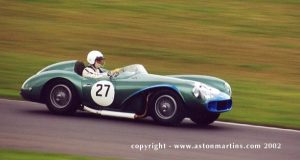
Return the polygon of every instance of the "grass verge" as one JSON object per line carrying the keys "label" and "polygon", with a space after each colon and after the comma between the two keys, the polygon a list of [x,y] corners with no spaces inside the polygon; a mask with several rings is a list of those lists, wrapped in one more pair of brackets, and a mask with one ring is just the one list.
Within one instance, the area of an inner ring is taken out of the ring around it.
{"label": "grass verge", "polygon": [[92,157],[76,156],[72,155],[60,154],[46,153],[38,152],[24,151],[14,150],[0,149],[0,159],[3,160],[116,160],[118,159],[108,158],[98,158]]}

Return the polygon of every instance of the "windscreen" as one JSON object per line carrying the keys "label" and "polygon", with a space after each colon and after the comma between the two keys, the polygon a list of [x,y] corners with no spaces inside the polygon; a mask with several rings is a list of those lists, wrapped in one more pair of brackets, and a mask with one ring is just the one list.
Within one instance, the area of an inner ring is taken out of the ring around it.
{"label": "windscreen", "polygon": [[121,68],[118,75],[114,78],[119,79],[125,79],[133,76],[137,74],[148,74],[147,70],[145,69],[143,65],[137,64],[133,64],[135,65],[131,65]]}

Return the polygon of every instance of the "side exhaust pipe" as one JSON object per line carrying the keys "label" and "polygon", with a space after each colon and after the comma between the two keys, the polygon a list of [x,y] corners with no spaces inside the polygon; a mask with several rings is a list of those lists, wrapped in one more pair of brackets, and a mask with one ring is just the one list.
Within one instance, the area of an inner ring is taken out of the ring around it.
{"label": "side exhaust pipe", "polygon": [[151,95],[152,94],[148,94],[146,100],[146,104],[144,113],[140,115],[132,113],[128,113],[112,111],[102,110],[96,110],[86,106],[82,105],[83,106],[83,110],[96,114],[98,114],[104,116],[118,117],[123,118],[135,119],[139,119],[143,118],[147,116],[148,109],[149,105],[148,107],[149,98]]}
{"label": "side exhaust pipe", "polygon": [[85,111],[97,114],[104,116],[118,117],[123,118],[135,119],[138,118],[138,115],[137,115],[133,113],[116,112],[114,111],[101,110],[97,110],[90,108],[86,106],[83,106],[83,110],[85,110]]}

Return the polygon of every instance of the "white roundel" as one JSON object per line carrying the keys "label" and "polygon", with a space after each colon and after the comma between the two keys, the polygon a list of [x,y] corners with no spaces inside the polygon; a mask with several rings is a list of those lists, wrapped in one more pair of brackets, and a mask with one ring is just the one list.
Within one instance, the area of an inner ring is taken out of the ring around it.
{"label": "white roundel", "polygon": [[112,104],[114,100],[115,93],[115,89],[112,83],[108,81],[104,80],[96,83],[92,86],[91,92],[91,96],[94,102],[101,106],[108,106]]}

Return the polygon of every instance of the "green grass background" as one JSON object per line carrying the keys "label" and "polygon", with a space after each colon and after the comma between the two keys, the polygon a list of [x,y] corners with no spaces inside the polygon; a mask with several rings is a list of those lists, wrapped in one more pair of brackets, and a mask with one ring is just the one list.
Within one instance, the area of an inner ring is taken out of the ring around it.
{"label": "green grass background", "polygon": [[86,55],[90,50],[101,50],[106,56],[106,67],[110,69],[134,63],[144,64],[151,74],[197,74],[210,75],[222,78],[231,84],[233,91],[233,111],[221,115],[221,120],[294,128],[300,128],[300,33],[300,0],[217,0],[211,1],[187,0],[183,1],[173,0],[146,1],[140,0],[88,0],[75,0],[71,1],[63,0],[0,0],[0,97],[15,99],[20,99],[19,90],[25,79],[49,64],[65,60],[75,59],[85,61]]}
{"label": "green grass background", "polygon": [[3,160],[116,160],[118,159],[110,158],[102,158],[90,157],[78,156],[62,154],[45,153],[41,152],[23,151],[14,150],[0,149],[0,159]]}

